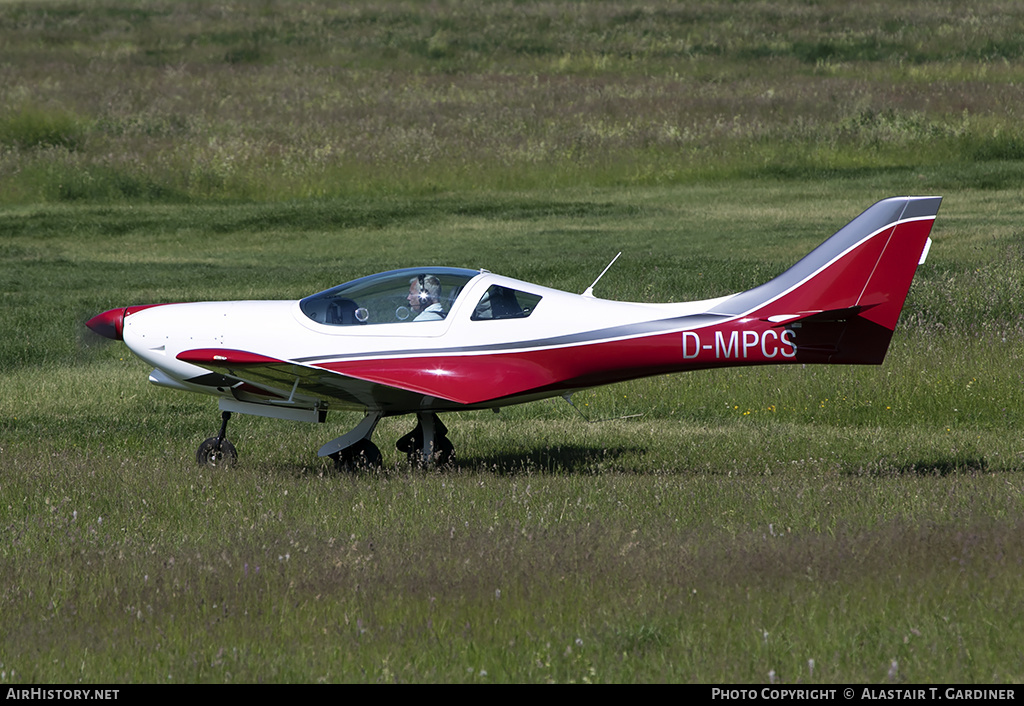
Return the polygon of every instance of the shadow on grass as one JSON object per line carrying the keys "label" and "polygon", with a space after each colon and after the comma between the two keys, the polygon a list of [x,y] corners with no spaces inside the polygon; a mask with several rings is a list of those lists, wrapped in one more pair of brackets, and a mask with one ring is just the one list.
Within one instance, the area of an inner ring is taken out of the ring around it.
{"label": "shadow on grass", "polygon": [[988,461],[982,457],[961,458],[920,460],[912,463],[896,464],[881,464],[877,466],[861,470],[857,474],[877,477],[896,476],[942,477],[960,474],[986,473],[990,471]]}
{"label": "shadow on grass", "polygon": [[380,475],[386,476],[411,472],[423,472],[445,474],[468,474],[483,473],[507,476],[542,474],[547,475],[596,475],[609,472],[638,472],[637,464],[622,460],[635,457],[645,451],[638,447],[618,447],[610,448],[591,446],[568,445],[556,447],[540,447],[533,449],[490,454],[460,455],[450,464],[431,466],[425,469],[405,463],[394,465],[385,464],[383,468],[370,467],[365,469],[339,470],[329,463],[297,466],[293,469],[297,474]]}
{"label": "shadow on grass", "polygon": [[622,460],[645,453],[642,448],[621,446],[609,447],[574,445],[553,446],[547,446],[530,449],[458,457],[454,467],[463,472],[484,471],[501,475],[531,474],[535,473],[554,474],[596,474],[605,472],[628,470]]}

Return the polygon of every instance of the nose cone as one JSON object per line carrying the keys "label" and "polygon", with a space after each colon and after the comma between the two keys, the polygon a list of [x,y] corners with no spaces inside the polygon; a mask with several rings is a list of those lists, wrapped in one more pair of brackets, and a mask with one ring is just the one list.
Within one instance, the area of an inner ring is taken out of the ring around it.
{"label": "nose cone", "polygon": [[126,308],[121,307],[109,310],[97,315],[86,322],[86,326],[97,334],[113,340],[123,340],[123,325]]}
{"label": "nose cone", "polygon": [[115,340],[123,340],[123,330],[125,317],[142,310],[157,306],[162,306],[162,304],[155,304],[151,305],[141,305],[117,308],[109,310],[98,315],[86,322],[86,326],[99,335]]}

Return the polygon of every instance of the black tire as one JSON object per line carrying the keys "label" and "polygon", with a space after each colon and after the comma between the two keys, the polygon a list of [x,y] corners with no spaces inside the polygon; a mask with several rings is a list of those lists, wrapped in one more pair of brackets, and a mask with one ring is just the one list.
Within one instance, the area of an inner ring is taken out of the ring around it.
{"label": "black tire", "polygon": [[238,456],[236,449],[231,442],[225,439],[219,440],[214,436],[203,441],[196,453],[196,460],[200,466],[212,469],[229,469],[236,464]]}
{"label": "black tire", "polygon": [[422,446],[422,429],[418,424],[413,430],[401,437],[396,442],[396,448],[401,452],[410,455],[414,453],[414,451]]}
{"label": "black tire", "polygon": [[[445,466],[453,463],[455,459],[455,453],[453,444],[447,437],[443,436],[435,438],[435,445],[433,454],[428,465]],[[414,467],[423,466],[423,455],[419,447],[414,450],[406,452],[408,461]]]}
{"label": "black tire", "polygon": [[436,439],[435,444],[435,450],[433,455],[435,464],[441,466],[446,466],[455,462],[455,451],[452,443],[447,437],[443,436]]}
{"label": "black tire", "polygon": [[351,446],[329,456],[334,460],[335,469],[341,472],[351,472],[378,469],[383,466],[383,457],[378,447],[366,438]]}

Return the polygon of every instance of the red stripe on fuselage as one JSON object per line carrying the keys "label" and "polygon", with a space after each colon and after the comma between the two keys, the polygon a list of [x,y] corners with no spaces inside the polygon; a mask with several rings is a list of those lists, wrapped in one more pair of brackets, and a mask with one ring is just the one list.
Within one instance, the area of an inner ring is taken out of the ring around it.
{"label": "red stripe on fuselage", "polygon": [[580,387],[579,380],[588,379],[587,385],[596,385],[635,377],[660,372],[652,369],[666,367],[666,373],[682,360],[679,334],[664,334],[652,337],[579,346],[474,355],[447,355],[368,360],[327,362],[318,366],[335,372],[365,380],[455,401],[461,404],[475,404],[538,390]]}
{"label": "red stripe on fuselage", "polygon": [[641,377],[713,367],[798,362],[792,332],[762,321],[742,319],[719,326],[583,345],[474,355],[445,355],[366,360],[345,360],[323,363],[318,366],[348,376],[469,405],[539,392],[567,390],[602,385]]}

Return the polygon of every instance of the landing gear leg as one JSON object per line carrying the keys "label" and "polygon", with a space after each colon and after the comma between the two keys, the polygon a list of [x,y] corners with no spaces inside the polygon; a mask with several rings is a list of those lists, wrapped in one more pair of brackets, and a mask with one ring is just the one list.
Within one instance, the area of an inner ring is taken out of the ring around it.
{"label": "landing gear leg", "polygon": [[396,448],[406,454],[411,465],[418,466],[426,466],[432,464],[445,465],[454,461],[454,448],[451,442],[447,437],[447,428],[435,413],[417,413],[417,426],[397,441]]}
{"label": "landing gear leg", "polygon": [[378,468],[382,466],[382,455],[379,449],[371,440],[372,434],[382,415],[378,413],[370,413],[351,431],[327,443],[319,450],[318,455],[322,457],[326,456],[332,458],[336,469],[340,471],[353,471],[370,468]]}
{"label": "landing gear leg", "polygon": [[228,422],[231,416],[231,412],[223,411],[222,416],[222,425],[217,436],[206,439],[199,447],[196,453],[197,463],[201,466],[213,469],[223,469],[233,467],[237,461],[237,452],[232,443],[225,439]]}

